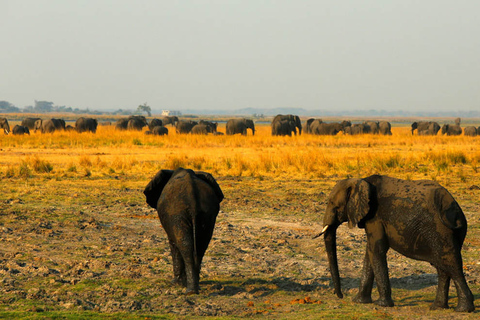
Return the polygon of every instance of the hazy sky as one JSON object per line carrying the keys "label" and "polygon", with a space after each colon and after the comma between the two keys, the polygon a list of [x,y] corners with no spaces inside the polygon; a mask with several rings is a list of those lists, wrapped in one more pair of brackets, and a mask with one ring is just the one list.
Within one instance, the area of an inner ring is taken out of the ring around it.
{"label": "hazy sky", "polygon": [[163,1],[87,0],[0,0],[0,98],[21,107],[34,104],[34,100],[52,101],[56,105],[95,109],[133,109],[146,102],[154,109],[234,109],[248,107],[299,107],[307,109],[476,110],[480,109],[480,1],[408,0],[339,0],[333,1],[269,0]]}

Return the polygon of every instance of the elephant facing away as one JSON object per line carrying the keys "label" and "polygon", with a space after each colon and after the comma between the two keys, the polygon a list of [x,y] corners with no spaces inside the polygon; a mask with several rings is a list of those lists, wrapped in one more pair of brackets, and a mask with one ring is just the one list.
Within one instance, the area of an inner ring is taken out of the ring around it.
{"label": "elephant facing away", "polygon": [[442,135],[445,134],[448,136],[452,136],[461,135],[462,133],[462,127],[461,129],[460,125],[455,124],[455,125],[448,124],[444,124],[442,127],[441,131]]}
{"label": "elephant facing away", "polygon": [[5,118],[0,118],[0,128],[3,129],[3,130],[5,134],[9,134],[10,130],[10,127],[7,119]]}
{"label": "elephant facing away", "polygon": [[362,303],[372,303],[371,295],[374,279],[376,282],[380,298],[375,303],[381,306],[390,307],[394,305],[391,295],[391,288],[388,275],[387,252],[390,248],[407,257],[428,262],[438,270],[438,285],[436,297],[431,309],[448,308],[448,295],[450,280],[453,279],[457,290],[458,303],[455,311],[470,312],[474,310],[474,298],[465,279],[461,251],[467,231],[467,221],[461,208],[448,191],[436,182],[428,180],[409,181],[378,175],[374,175],[363,179],[347,179],[337,182],[329,196],[324,217],[324,228],[317,236],[324,234],[325,246],[329,262],[331,274],[337,296],[342,298],[336,250],[336,230],[343,222],[347,222],[350,228],[357,226],[366,230],[367,246],[360,281],[360,287],[354,301]]}
{"label": "elephant facing away", "polygon": [[12,131],[13,134],[16,135],[22,135],[26,134],[30,135],[30,132],[28,127],[20,125],[15,125]]}
{"label": "elephant facing away", "polygon": [[464,135],[467,136],[477,136],[478,134],[478,129],[476,127],[472,126],[469,126],[465,127],[464,131]]}
{"label": "elephant facing away", "polygon": [[379,124],[379,134],[384,135],[392,135],[391,129],[391,125],[390,122],[386,121],[380,121]]}
{"label": "elephant facing away", "polygon": [[78,133],[89,132],[96,133],[98,122],[96,119],[92,118],[80,117],[80,118],[76,120],[75,129]]}
{"label": "elephant facing away", "polygon": [[168,237],[173,261],[174,282],[187,287],[187,294],[199,293],[199,276],[203,257],[213,234],[215,224],[221,202],[224,196],[219,186],[210,173],[180,168],[175,170],[160,170],[148,184],[144,191],[148,205],[157,210],[160,221]]}
{"label": "elephant facing away", "polygon": [[244,118],[240,118],[236,119],[231,119],[227,121],[226,126],[226,133],[227,135],[231,135],[238,134],[247,135],[247,129],[251,129],[253,136],[255,133],[255,126],[253,120]]}
{"label": "elephant facing away", "polygon": [[[280,121],[284,120],[293,121],[295,124],[295,126],[298,130],[300,136],[302,132],[302,125],[300,119],[298,115],[294,115],[290,114],[287,115],[277,114],[272,121],[271,125],[273,126],[276,121]],[[296,135],[296,130],[295,133]]]}

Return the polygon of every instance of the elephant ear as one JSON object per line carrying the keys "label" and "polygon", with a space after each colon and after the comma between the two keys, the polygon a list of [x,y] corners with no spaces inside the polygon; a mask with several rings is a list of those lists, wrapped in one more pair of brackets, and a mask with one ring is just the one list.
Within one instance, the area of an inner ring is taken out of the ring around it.
{"label": "elephant ear", "polygon": [[211,174],[206,172],[200,171],[196,171],[195,173],[198,178],[208,183],[213,189],[220,203],[224,198],[224,195],[220,187],[216,181]]}
{"label": "elephant ear", "polygon": [[146,196],[146,200],[147,204],[156,209],[157,207],[157,203],[163,190],[165,186],[168,182],[172,175],[174,171],[172,170],[160,170],[150,182],[149,182],[144,191],[144,195]]}
{"label": "elephant ear", "polygon": [[353,228],[354,226],[358,225],[361,220],[366,217],[370,210],[371,191],[371,187],[369,183],[362,179],[357,179],[359,180],[354,180],[347,191],[348,191],[346,208],[349,228]]}

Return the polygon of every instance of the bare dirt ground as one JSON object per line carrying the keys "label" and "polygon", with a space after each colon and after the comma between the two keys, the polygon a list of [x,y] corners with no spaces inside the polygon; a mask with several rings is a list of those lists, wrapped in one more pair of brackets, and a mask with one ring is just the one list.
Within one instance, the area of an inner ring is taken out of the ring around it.
{"label": "bare dirt ground", "polygon": [[[213,238],[205,256],[201,276],[200,295],[185,296],[182,288],[171,285],[172,269],[168,244],[155,211],[147,206],[142,192],[149,178],[139,177],[135,179],[118,177],[93,180],[87,177],[75,181],[50,178],[3,180],[0,201],[0,310],[4,312],[24,312],[42,315],[58,311],[102,315],[125,312],[150,317],[163,314],[181,318],[212,316],[234,317],[309,318],[334,317],[345,312],[359,317],[402,318],[477,318],[480,307],[479,263],[480,207],[478,190],[468,190],[456,196],[465,211],[470,226],[463,252],[467,279],[476,299],[476,313],[456,315],[452,309],[444,311],[429,311],[428,307],[434,298],[437,280],[434,269],[427,263],[407,259],[393,252],[389,253],[389,267],[396,307],[390,308],[354,304],[351,300],[358,285],[365,244],[364,231],[343,226],[338,231],[339,263],[345,297],[342,301],[334,296],[322,239],[311,240],[321,228],[326,198],[333,183],[322,180],[282,180],[250,178],[216,177],[226,196],[222,203]],[[456,292],[452,284],[450,306],[456,305]]]}

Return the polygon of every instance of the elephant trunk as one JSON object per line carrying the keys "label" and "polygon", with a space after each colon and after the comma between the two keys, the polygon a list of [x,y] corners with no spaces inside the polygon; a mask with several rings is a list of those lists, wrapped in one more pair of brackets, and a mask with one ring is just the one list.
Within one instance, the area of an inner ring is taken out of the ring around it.
{"label": "elephant trunk", "polygon": [[329,262],[329,266],[331,274],[333,285],[334,283],[335,293],[339,298],[343,298],[343,295],[341,291],[340,275],[339,274],[337,254],[336,245],[336,231],[338,226],[332,225],[325,231],[324,238],[325,246]]}

